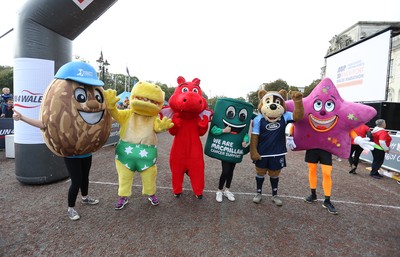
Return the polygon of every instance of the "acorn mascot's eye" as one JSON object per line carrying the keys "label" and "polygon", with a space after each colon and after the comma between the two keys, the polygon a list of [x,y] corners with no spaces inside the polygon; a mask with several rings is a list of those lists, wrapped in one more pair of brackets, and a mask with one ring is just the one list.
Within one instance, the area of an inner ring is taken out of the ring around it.
{"label": "acorn mascot's eye", "polygon": [[104,98],[101,92],[97,89],[95,89],[95,96],[96,100],[100,103],[103,103],[104,102]]}
{"label": "acorn mascot's eye", "polygon": [[86,102],[87,98],[87,94],[85,90],[81,88],[77,88],[74,92],[74,96],[76,100],[80,103],[82,103]]}

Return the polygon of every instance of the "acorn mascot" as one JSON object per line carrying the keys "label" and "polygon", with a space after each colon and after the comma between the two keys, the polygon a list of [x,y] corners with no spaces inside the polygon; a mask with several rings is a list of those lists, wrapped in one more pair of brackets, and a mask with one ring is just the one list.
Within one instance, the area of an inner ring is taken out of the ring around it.
{"label": "acorn mascot", "polygon": [[295,103],[295,107],[292,113],[286,110],[285,100],[288,94],[284,89],[278,92],[261,90],[258,93],[259,102],[258,109],[260,113],[254,120],[251,135],[250,152],[251,158],[255,164],[256,172],[256,181],[257,193],[253,199],[253,203],[260,203],[262,199],[262,188],[264,181],[264,177],[267,173],[270,178],[270,182],[272,189],[272,202],[278,206],[282,206],[282,201],[278,196],[278,190],[279,176],[282,168],[286,166],[285,154],[287,154],[285,129],[287,124],[299,120],[303,118],[304,112],[301,92],[292,92],[291,97]]}
{"label": "acorn mascot", "polygon": [[[212,118],[210,128],[205,147],[205,154],[216,159],[221,160],[222,170],[219,181],[216,197],[217,202],[222,202],[224,196],[231,201],[235,201],[234,194],[229,190],[231,184],[236,163],[241,163],[243,156],[249,152],[249,128],[251,120],[254,116],[253,111],[254,108],[252,104],[238,100],[229,98],[219,98],[216,102],[214,109],[215,110]],[[225,191],[223,189],[225,184]]]}
{"label": "acorn mascot", "polygon": [[169,133],[174,137],[170,152],[170,166],[172,177],[172,184],[174,196],[179,197],[184,189],[182,188],[185,174],[189,176],[193,192],[198,199],[202,199],[204,187],[204,166],[203,147],[200,138],[208,131],[208,124],[213,112],[207,109],[208,105],[206,100],[202,95],[202,91],[200,87],[200,81],[197,77],[191,81],[187,81],[181,75],[177,79],[178,85],[168,102],[170,105],[161,111],[164,116],[172,117],[173,127],[169,129]]}
{"label": "acorn mascot", "polygon": [[31,125],[41,129],[41,133],[47,146],[55,155],[63,157],[71,180],[71,184],[68,193],[68,217],[72,220],[78,220],[80,217],[74,206],[80,189],[82,197],[82,203],[92,205],[97,204],[99,201],[88,196],[89,178],[89,173],[92,161],[92,153],[98,150],[107,142],[111,129],[111,117],[107,110],[107,106],[104,97],[103,82],[97,78],[96,70],[90,65],[84,62],[70,62],[63,65],[56,73],[53,80],[47,88],[44,94],[40,109],[40,120],[33,119],[22,115],[16,110],[14,112],[14,119],[23,121]]}
{"label": "acorn mascot", "polygon": [[148,195],[148,199],[152,205],[158,205],[159,201],[156,195],[156,186],[157,168],[156,164],[157,158],[157,138],[156,133],[165,131],[173,126],[171,120],[166,117],[160,119],[159,114],[164,102],[164,93],[159,86],[150,83],[138,81],[131,90],[130,101],[130,108],[123,110],[116,109],[116,104],[120,100],[116,95],[116,91],[110,89],[104,92],[108,103],[108,108],[112,116],[120,125],[120,139],[116,147],[115,161],[118,174],[118,179],[119,187],[118,191],[119,199],[115,207],[116,210],[122,209],[128,202],[128,198],[131,194],[132,185],[135,173],[136,172],[140,173],[142,180],[142,195]]}
{"label": "acorn mascot", "polygon": [[[372,107],[358,103],[344,101],[330,78],[325,78],[314,88],[310,95],[303,99],[305,114],[304,118],[296,122],[290,133],[293,137],[295,144],[293,151],[306,150],[305,159],[308,165],[309,181],[312,194],[304,199],[306,203],[312,203],[317,201],[316,189],[317,185],[317,164],[320,163],[322,171],[322,184],[325,198],[322,206],[328,210],[331,214],[337,214],[337,211],[330,200],[331,195],[332,183],[331,175],[332,169],[332,154],[342,158],[348,158],[350,151],[352,139],[364,149],[369,150],[373,150],[373,142],[369,142],[369,138],[361,138],[352,130],[360,125],[366,123],[376,115],[376,110]],[[288,110],[292,110],[295,106],[294,101],[290,100],[286,102]]]}

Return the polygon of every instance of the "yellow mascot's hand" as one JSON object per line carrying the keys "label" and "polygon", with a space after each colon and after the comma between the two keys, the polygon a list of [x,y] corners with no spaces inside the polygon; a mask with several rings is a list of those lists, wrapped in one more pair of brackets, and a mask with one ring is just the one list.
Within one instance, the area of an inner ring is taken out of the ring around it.
{"label": "yellow mascot's hand", "polygon": [[157,117],[155,120],[154,125],[154,131],[158,133],[169,129],[173,127],[174,125],[174,124],[170,118],[165,117],[164,116],[162,120]]}
{"label": "yellow mascot's hand", "polygon": [[117,102],[121,99],[116,96],[117,92],[116,90],[109,89],[104,91],[104,95],[107,103],[107,106],[109,110],[114,109],[116,109],[116,106]]}

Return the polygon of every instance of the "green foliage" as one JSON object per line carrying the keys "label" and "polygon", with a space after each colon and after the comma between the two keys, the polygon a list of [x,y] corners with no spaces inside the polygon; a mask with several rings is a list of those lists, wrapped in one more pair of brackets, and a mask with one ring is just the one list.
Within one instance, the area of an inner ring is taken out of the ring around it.
{"label": "green foliage", "polygon": [[1,66],[0,64],[0,93],[2,88],[6,87],[10,88],[10,92],[12,93],[14,92],[13,87],[13,68],[9,66]]}
{"label": "green foliage", "polygon": [[282,80],[283,79],[278,79],[273,82],[267,83],[263,83],[263,88],[267,91],[278,91],[282,89],[289,91],[289,86],[286,81]]}
{"label": "green foliage", "polygon": [[298,87],[292,86],[290,86],[289,89],[289,91],[299,91]]}
{"label": "green foliage", "polygon": [[247,98],[249,103],[250,103],[255,107],[253,108],[258,109],[258,105],[259,101],[258,96],[258,91],[254,91],[256,92],[251,92],[247,94]]}
{"label": "green foliage", "polygon": [[310,85],[305,87],[303,94],[303,97],[305,97],[309,95],[316,86],[320,83],[321,79],[316,79],[318,80],[314,80]]}
{"label": "green foliage", "polygon": [[175,87],[168,87],[166,84],[159,82],[154,83],[159,86],[160,86],[160,87],[165,93],[165,101],[169,102],[169,99],[174,92],[175,91]]}

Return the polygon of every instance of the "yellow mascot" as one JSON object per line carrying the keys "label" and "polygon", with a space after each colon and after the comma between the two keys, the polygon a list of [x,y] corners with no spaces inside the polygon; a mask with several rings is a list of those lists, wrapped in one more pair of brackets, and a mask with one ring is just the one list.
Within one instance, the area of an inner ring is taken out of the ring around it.
{"label": "yellow mascot", "polygon": [[105,95],[108,105],[108,109],[111,115],[120,125],[120,139],[116,147],[115,163],[118,174],[118,179],[119,187],[118,191],[119,199],[115,207],[116,211],[122,209],[128,202],[128,198],[131,194],[131,190],[135,172],[141,173],[143,189],[142,187],[142,195],[148,195],[148,199],[152,205],[158,205],[159,201],[156,195],[156,186],[157,168],[156,164],[157,156],[157,138],[156,133],[163,132],[174,126],[170,118],[164,117],[160,119],[159,114],[164,102],[165,94],[158,85],[145,82],[137,82],[132,90],[130,97],[130,105],[128,109],[120,110],[116,108],[116,104],[119,100],[115,90],[106,90]]}

